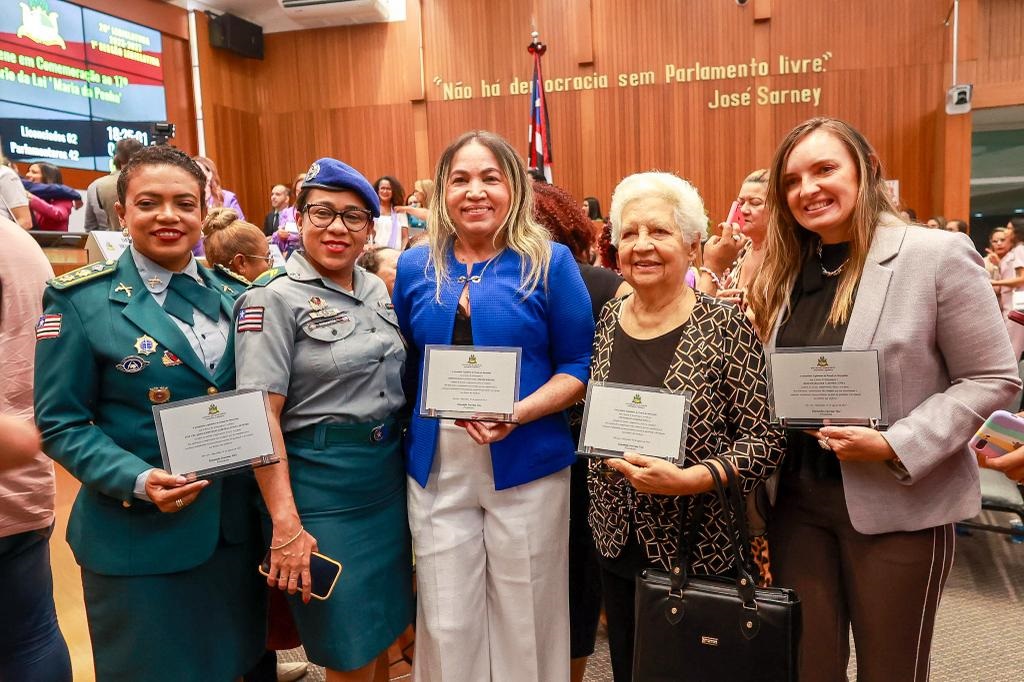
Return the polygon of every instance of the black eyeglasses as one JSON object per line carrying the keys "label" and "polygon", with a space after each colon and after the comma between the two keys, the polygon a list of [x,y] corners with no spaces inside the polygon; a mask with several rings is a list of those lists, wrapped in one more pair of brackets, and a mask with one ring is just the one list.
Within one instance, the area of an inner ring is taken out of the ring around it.
{"label": "black eyeglasses", "polygon": [[372,214],[369,210],[357,208],[347,208],[339,212],[329,206],[318,204],[310,204],[303,209],[312,225],[320,229],[328,229],[339,216],[347,230],[355,232],[361,231],[368,226],[372,218]]}

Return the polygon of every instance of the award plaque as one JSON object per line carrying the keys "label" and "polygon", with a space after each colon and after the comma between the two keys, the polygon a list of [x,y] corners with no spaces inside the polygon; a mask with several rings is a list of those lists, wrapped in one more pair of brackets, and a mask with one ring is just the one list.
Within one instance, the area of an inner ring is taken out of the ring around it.
{"label": "award plaque", "polygon": [[434,345],[426,345],[420,399],[420,415],[428,418],[507,422],[514,421],[514,405],[518,398],[522,352],[520,348]]}
{"label": "award plaque", "polygon": [[230,391],[153,406],[153,410],[164,469],[173,475],[182,475],[189,479],[210,478],[279,462],[279,457],[275,454],[270,430],[268,397],[265,391],[251,389]]}
{"label": "award plaque", "polygon": [[807,348],[780,349],[769,354],[770,388],[773,420],[785,427],[802,428],[815,428],[827,425],[861,425],[876,428],[885,427],[883,375],[880,353],[876,350],[846,350],[830,347],[805,347]]}
{"label": "award plaque", "polygon": [[676,393],[663,388],[591,381],[588,385],[578,453],[582,456],[599,457],[621,457],[628,452],[664,459],[676,463],[682,462],[684,453],[689,411],[692,395],[689,391]]}

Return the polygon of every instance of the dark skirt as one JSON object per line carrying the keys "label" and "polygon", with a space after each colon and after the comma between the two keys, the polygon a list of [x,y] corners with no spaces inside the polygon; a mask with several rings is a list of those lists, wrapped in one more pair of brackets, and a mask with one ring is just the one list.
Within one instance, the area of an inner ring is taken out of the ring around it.
{"label": "dark skirt", "polygon": [[[317,540],[319,553],[341,562],[343,568],[330,599],[302,604],[301,594],[287,597],[309,660],[332,670],[355,670],[371,662],[404,631],[414,618],[411,545],[406,506],[406,481],[400,429],[394,422],[379,431],[376,424],[320,425],[285,434],[291,485],[303,526]],[[270,534],[269,518],[264,518],[265,533]]]}
{"label": "dark skirt", "polygon": [[251,668],[264,651],[266,612],[265,583],[256,570],[260,549],[254,541],[241,544],[221,544],[210,559],[196,568],[176,573],[140,576],[106,576],[82,569],[83,587],[97,682],[183,682],[187,681],[232,682]]}

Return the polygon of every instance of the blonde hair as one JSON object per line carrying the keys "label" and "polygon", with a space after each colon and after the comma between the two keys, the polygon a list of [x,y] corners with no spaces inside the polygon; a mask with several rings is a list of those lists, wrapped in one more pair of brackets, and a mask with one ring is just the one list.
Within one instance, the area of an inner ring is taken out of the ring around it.
{"label": "blonde hair", "polygon": [[622,226],[622,213],[629,204],[637,200],[647,198],[659,198],[673,207],[673,221],[684,242],[690,244],[700,239],[706,228],[707,220],[702,200],[697,190],[688,182],[671,173],[659,172],[643,172],[628,176],[621,181],[613,191],[609,217],[611,224],[611,243],[618,248]]}
{"label": "blonde hair", "polygon": [[213,161],[207,157],[198,155],[193,157],[193,160],[204,169],[210,172],[211,176],[209,181],[210,189],[210,196],[212,200],[211,208],[216,207],[222,207],[224,202],[222,186],[217,168]]}
{"label": "blonde hair", "polygon": [[222,207],[211,209],[203,223],[203,243],[207,261],[211,266],[220,265],[229,269],[232,260],[236,254],[249,255],[257,255],[261,248],[266,245],[266,238],[257,226],[239,219],[238,213],[234,209]]}
{"label": "blonde hair", "polygon": [[530,295],[541,282],[546,286],[551,256],[551,247],[547,231],[533,219],[533,192],[523,161],[508,142],[498,135],[487,131],[470,131],[459,137],[443,152],[436,167],[434,183],[441,191],[429,208],[427,231],[431,255],[427,268],[432,264],[435,272],[436,300],[440,301],[441,288],[449,279],[447,258],[457,236],[457,230],[447,208],[446,190],[453,160],[459,150],[471,143],[480,144],[494,155],[509,187],[510,203],[508,214],[493,236],[493,244],[499,248],[506,247],[521,256],[521,289],[525,297]]}
{"label": "blonde hair", "polygon": [[847,323],[853,306],[854,297],[876,227],[883,213],[897,213],[886,185],[878,156],[865,137],[845,121],[832,118],[816,117],[797,125],[784,139],[773,156],[766,199],[766,210],[768,214],[765,259],[750,289],[748,299],[759,331],[765,339],[771,335],[787,302],[791,287],[802,266],[814,253],[819,241],[817,236],[797,223],[789,207],[784,184],[785,167],[793,148],[806,137],[817,130],[825,131],[835,136],[849,151],[857,168],[858,178],[857,196],[851,217],[851,241],[849,261],[840,277],[835,298],[827,321],[834,326]]}
{"label": "blonde hair", "polygon": [[414,190],[420,191],[423,196],[423,208],[429,208],[432,204],[435,191],[435,185],[433,180],[429,179],[420,179],[415,181],[414,186]]}

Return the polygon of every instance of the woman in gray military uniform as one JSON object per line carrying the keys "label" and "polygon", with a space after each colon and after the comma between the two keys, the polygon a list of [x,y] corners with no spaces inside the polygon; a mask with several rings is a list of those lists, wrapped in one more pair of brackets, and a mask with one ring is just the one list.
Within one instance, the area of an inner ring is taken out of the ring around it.
{"label": "woman in gray military uniform", "polygon": [[[398,412],[406,405],[401,380],[406,354],[394,311],[382,280],[354,265],[380,207],[375,192],[362,175],[339,160],[324,158],[311,165],[296,203],[303,248],[291,256],[285,268],[274,268],[261,275],[236,304],[236,358],[239,388],[258,388],[270,392],[272,432],[283,463],[256,471],[265,504],[265,526],[271,550],[268,582],[290,593],[289,602],[309,659],[328,668],[328,680],[371,681],[375,659],[409,626],[413,613],[410,540],[406,514],[405,477]],[[313,550],[340,562],[344,567],[330,599],[311,601],[309,562]]]}

